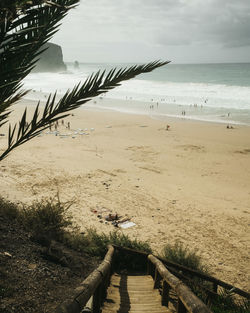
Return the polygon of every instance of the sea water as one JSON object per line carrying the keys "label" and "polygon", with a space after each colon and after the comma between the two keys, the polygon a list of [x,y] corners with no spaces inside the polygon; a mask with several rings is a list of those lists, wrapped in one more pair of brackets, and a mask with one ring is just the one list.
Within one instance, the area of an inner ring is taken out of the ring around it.
{"label": "sea water", "polygon": [[[147,114],[155,118],[163,119],[170,117],[215,122],[220,122],[230,124],[243,124],[250,125],[250,63],[230,64],[171,64],[171,63],[150,73],[142,74],[131,80],[122,83],[122,85],[95,99],[95,100],[84,105],[85,108],[94,109],[112,110],[129,113],[138,114]],[[80,63],[79,68],[75,69],[72,63],[67,63],[68,71],[63,73],[31,73],[26,77],[24,87],[46,93],[50,93],[56,91],[61,95],[80,81],[84,82],[89,75],[100,70],[106,70],[107,74],[112,68],[122,68],[131,66],[133,64],[114,64]],[[103,96],[107,98],[125,100],[123,101],[100,101]],[[37,93],[31,92],[26,97],[35,99]]]}

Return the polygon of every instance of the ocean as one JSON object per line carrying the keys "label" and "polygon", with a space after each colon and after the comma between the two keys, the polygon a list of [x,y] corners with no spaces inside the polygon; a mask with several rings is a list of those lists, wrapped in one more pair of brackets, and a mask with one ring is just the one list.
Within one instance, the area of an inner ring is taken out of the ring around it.
{"label": "ocean", "polygon": [[[125,82],[119,87],[102,96],[106,98],[125,100],[123,101],[101,101],[97,99],[84,105],[86,109],[110,110],[135,114],[144,114],[149,115],[153,118],[164,119],[171,117],[221,123],[250,125],[250,63],[228,64],[171,64],[171,63],[150,73],[139,75],[134,79]],[[99,70],[128,67],[133,64],[114,64],[80,63],[78,69],[74,68],[73,63],[67,63],[68,72],[60,73],[32,73],[27,76],[24,82],[24,87],[46,93],[54,92],[56,90],[60,95],[80,81],[83,82],[90,74]],[[32,99],[36,99],[36,93],[30,92],[26,97]]]}

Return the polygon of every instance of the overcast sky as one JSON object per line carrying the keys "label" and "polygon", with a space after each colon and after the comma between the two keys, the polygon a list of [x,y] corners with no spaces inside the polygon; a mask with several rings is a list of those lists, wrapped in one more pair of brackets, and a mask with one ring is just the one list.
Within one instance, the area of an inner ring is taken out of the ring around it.
{"label": "overcast sky", "polygon": [[250,0],[81,0],[80,4],[76,9],[72,10],[64,20],[59,32],[54,37],[52,42],[62,45],[65,61],[96,62],[143,62],[157,59],[170,60],[174,63],[206,63],[229,62],[250,62]]}

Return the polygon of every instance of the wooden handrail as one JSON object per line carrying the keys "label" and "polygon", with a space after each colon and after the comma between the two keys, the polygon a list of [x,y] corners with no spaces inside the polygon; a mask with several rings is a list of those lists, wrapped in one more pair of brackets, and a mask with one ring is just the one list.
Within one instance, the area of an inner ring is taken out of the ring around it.
{"label": "wooden handrail", "polygon": [[104,296],[103,292],[106,291],[111,270],[112,263],[112,259],[114,252],[114,247],[110,245],[108,247],[108,251],[106,254],[104,259],[97,269],[94,270],[75,290],[74,296],[71,300],[67,300],[56,309],[56,313],[80,313],[90,298],[94,295],[93,302],[93,313],[99,312],[101,303],[101,299],[102,301]]}
{"label": "wooden handrail", "polygon": [[[250,299],[250,293],[247,292],[230,284],[216,278],[210,275],[205,274],[182,265],[173,262],[158,256],[156,256],[161,262],[167,266],[175,268],[175,269],[183,271],[191,274],[194,276],[201,278],[206,281],[214,283],[214,287],[219,286],[220,286],[228,290],[232,290],[234,293],[239,295],[248,299]],[[146,257],[150,254],[145,252],[140,251],[115,245],[112,245],[117,249],[126,251],[130,253],[136,254],[136,253]]]}
{"label": "wooden handrail", "polygon": [[183,282],[187,282],[187,284],[191,284],[197,287],[201,290],[202,290],[206,293],[209,298],[215,298],[219,296],[218,293],[213,290],[208,289],[208,288],[196,281],[193,281],[192,278],[186,276],[181,272],[176,269],[170,267],[166,268],[174,275],[178,278],[182,280]]}
{"label": "wooden handrail", "polygon": [[247,292],[230,284],[216,278],[210,275],[205,274],[189,268],[184,266],[170,261],[160,257],[157,257],[158,259],[162,261],[162,263],[166,265],[191,274],[194,276],[201,278],[204,280],[211,282],[217,285],[229,290],[233,290],[233,292],[248,299],[250,299],[250,293]]}
{"label": "wooden handrail", "polygon": [[[155,279],[158,280],[158,273],[167,284],[170,287],[175,291],[178,297],[178,307],[177,312],[183,312],[187,311],[191,313],[211,313],[212,311],[196,296],[192,292],[185,284],[167,270],[164,264],[158,259],[152,255],[148,255],[148,260],[155,266],[156,272]],[[157,284],[157,281],[154,282]]]}

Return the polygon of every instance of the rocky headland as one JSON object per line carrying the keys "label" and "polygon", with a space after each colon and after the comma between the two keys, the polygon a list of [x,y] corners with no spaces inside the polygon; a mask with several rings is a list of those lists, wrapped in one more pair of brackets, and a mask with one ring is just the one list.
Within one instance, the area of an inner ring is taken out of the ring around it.
{"label": "rocky headland", "polygon": [[63,61],[63,57],[62,48],[58,45],[51,43],[46,43],[42,48],[42,49],[47,48],[39,57],[39,61],[37,62],[36,66],[33,70],[33,72],[58,72],[65,71],[68,69]]}

